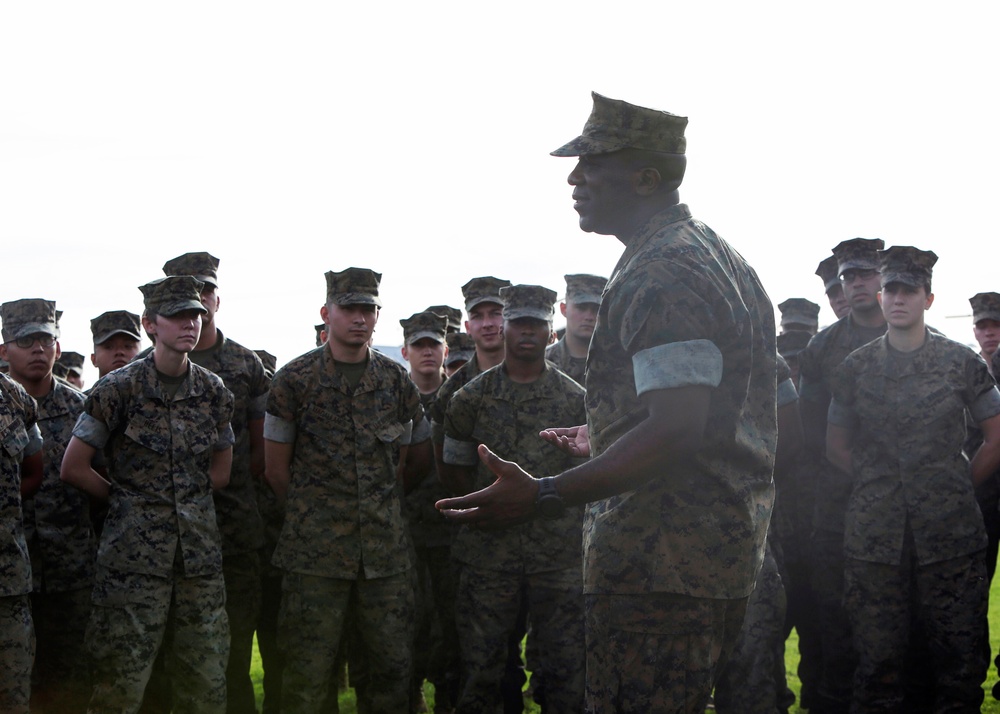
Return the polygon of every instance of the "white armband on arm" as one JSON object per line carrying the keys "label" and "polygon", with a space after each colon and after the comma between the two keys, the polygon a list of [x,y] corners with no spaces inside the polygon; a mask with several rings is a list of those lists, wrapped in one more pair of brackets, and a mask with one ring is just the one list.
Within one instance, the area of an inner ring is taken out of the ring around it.
{"label": "white armband on arm", "polygon": [[228,421],[224,428],[218,430],[216,443],[213,446],[213,450],[218,451],[223,451],[234,446],[235,442],[235,435],[231,425]]}
{"label": "white armband on arm", "polygon": [[276,442],[283,443],[294,443],[296,435],[296,425],[292,422],[276,416],[270,413],[265,413],[263,434],[265,439]]}
{"label": "white armband on arm", "polygon": [[1000,390],[995,386],[983,393],[976,398],[969,407],[969,412],[973,419],[977,424],[1000,413]]}
{"label": "white armband on arm", "polygon": [[419,420],[413,429],[409,444],[417,444],[430,439],[431,437],[431,426],[426,417]]}
{"label": "white armband on arm", "polygon": [[797,401],[799,397],[792,380],[789,378],[777,385],[777,405],[779,408]]}
{"label": "white armband on arm", "polygon": [[22,458],[30,456],[41,450],[43,446],[43,438],[37,423],[27,430],[28,442],[22,453]]}
{"label": "white armband on arm", "polygon": [[692,341],[669,343],[649,348],[636,353],[632,358],[636,394],[640,396],[649,391],[690,386],[708,386],[714,388],[720,384],[722,378],[723,360],[722,355],[717,346],[709,340],[692,340]]}
{"label": "white armband on arm", "polygon": [[411,420],[401,426],[404,428],[400,437],[400,445],[409,445],[411,442],[413,431],[413,421]]}
{"label": "white armband on arm", "polygon": [[474,466],[479,462],[478,451],[478,445],[474,442],[464,441],[456,439],[446,435],[444,439],[443,450],[443,461],[447,464],[462,466]]}

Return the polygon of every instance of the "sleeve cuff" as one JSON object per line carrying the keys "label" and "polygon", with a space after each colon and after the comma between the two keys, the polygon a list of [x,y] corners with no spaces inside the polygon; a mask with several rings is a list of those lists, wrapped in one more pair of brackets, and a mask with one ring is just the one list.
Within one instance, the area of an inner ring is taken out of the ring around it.
{"label": "sleeve cuff", "polygon": [[421,418],[413,428],[409,443],[412,444],[417,444],[429,440],[431,437],[431,426],[429,422],[426,418]]}
{"label": "sleeve cuff", "polygon": [[799,397],[794,385],[791,379],[786,379],[777,386],[777,405],[779,408],[797,401]]}
{"label": "sleeve cuff", "polygon": [[833,399],[830,404],[828,411],[828,423],[833,425],[852,430],[857,426],[858,422],[857,416],[853,409],[843,405]]}
{"label": "sleeve cuff", "polygon": [[78,418],[73,430],[72,435],[94,448],[99,450],[105,447],[110,437],[110,432],[106,424],[87,413],[83,412]]}
{"label": "sleeve cuff", "polygon": [[461,441],[445,435],[443,447],[443,461],[448,464],[462,466],[474,466],[479,462],[478,451],[478,447],[475,442]]}
{"label": "sleeve cuff", "polygon": [[27,430],[28,442],[22,453],[23,457],[31,456],[41,450],[43,446],[43,438],[38,425],[34,424]]}
{"label": "sleeve cuff", "polygon": [[977,397],[969,407],[970,414],[976,423],[980,423],[1000,413],[1000,392],[995,386]]}
{"label": "sleeve cuff", "polygon": [[218,438],[213,448],[216,451],[222,451],[235,445],[235,436],[231,424],[227,423],[224,427],[218,430]]}
{"label": "sleeve cuff", "polygon": [[264,419],[264,429],[263,434],[265,439],[276,442],[283,443],[294,443],[296,435],[296,427],[294,423],[274,415],[270,413],[266,413]]}
{"label": "sleeve cuff", "polygon": [[717,346],[709,340],[693,340],[660,345],[638,352],[632,357],[636,394],[641,395],[649,391],[690,386],[708,386],[714,388],[720,384],[722,378],[723,360],[722,355]]}
{"label": "sleeve cuff", "polygon": [[403,430],[400,436],[400,445],[408,445],[412,443],[413,427],[413,421],[411,420],[403,425]]}

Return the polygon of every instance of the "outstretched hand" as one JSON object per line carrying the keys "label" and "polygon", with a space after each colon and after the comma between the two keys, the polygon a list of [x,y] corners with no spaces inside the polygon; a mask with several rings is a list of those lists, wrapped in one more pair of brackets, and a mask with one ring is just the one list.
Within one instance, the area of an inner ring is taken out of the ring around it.
{"label": "outstretched hand", "polygon": [[435,505],[449,521],[460,523],[468,523],[484,529],[501,529],[529,520],[535,516],[535,502],[538,491],[538,482],[515,463],[501,459],[486,446],[481,444],[478,448],[480,459],[498,477],[489,487],[461,497],[440,500]]}
{"label": "outstretched hand", "polygon": [[538,433],[541,438],[561,449],[572,456],[576,457],[589,458],[590,454],[589,433],[588,425],[583,425],[565,428],[547,428]]}

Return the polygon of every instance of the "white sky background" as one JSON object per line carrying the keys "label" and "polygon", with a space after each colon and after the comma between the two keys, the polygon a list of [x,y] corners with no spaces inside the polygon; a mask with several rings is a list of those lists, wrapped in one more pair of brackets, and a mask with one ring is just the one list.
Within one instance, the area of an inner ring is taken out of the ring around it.
{"label": "white sky background", "polygon": [[995,249],[1000,140],[997,133],[998,14],[996,3],[842,2],[711,3],[511,3],[109,2],[4,3],[0,11],[0,301],[37,296],[55,300],[64,314],[62,348],[90,354],[89,319],[111,308],[142,311],[138,285],[160,276],[163,262],[186,251],[206,250],[221,258],[219,327],[239,343],[275,353],[280,364],[312,347],[326,271],[361,265],[383,272],[383,303],[376,343],[397,344],[403,337],[397,321],[434,303],[462,306],[460,286],[473,276],[488,274],[563,291],[565,272],[609,274],[622,248],[613,237],[581,233],[565,179],[574,162],[547,154],[579,133],[591,109],[590,91],[688,116],[688,175],[680,194],[693,212],[731,242],[756,269],[775,304],[796,295],[822,304],[821,324],[833,321],[814,268],[839,241],[858,236],[933,250],[939,255],[929,322],[964,343],[971,340],[971,318],[967,298],[979,291],[1000,290]]}

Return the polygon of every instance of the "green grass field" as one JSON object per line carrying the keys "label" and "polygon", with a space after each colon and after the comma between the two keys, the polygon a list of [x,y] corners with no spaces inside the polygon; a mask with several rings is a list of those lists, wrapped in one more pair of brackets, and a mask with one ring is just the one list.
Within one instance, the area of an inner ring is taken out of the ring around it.
{"label": "green grass field", "polygon": [[[990,634],[992,652],[995,657],[1000,646],[1000,578],[996,578],[990,591]],[[800,683],[795,673],[797,668],[799,658],[797,634],[793,631],[786,645],[785,659],[789,687],[798,695]],[[985,698],[982,710],[982,714],[1000,714],[1000,701],[992,699],[991,690],[998,677],[995,669],[992,667],[984,684]],[[257,695],[258,709],[262,701],[261,677],[262,673],[259,656],[255,646],[251,674]],[[341,714],[356,714],[354,694],[350,690],[341,694],[339,699]],[[433,688],[428,683],[425,687],[425,697],[429,705],[433,705]],[[531,714],[535,714],[539,711],[533,702],[527,702],[526,711]],[[797,705],[790,709],[791,714],[807,711],[799,709]]]}

